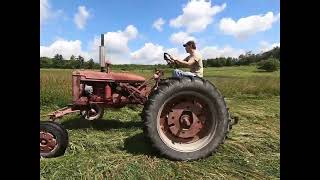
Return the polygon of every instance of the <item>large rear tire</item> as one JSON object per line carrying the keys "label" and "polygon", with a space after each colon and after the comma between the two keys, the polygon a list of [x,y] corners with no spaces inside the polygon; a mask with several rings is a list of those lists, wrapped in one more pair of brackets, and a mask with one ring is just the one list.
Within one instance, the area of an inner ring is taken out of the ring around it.
{"label": "large rear tire", "polygon": [[214,85],[208,81],[197,77],[184,77],[182,78],[173,78],[166,80],[159,84],[159,88],[150,96],[142,112],[142,118],[144,121],[144,133],[150,140],[153,146],[163,155],[172,160],[194,160],[204,158],[212,154],[225,139],[230,127],[230,120],[227,106],[222,95]]}

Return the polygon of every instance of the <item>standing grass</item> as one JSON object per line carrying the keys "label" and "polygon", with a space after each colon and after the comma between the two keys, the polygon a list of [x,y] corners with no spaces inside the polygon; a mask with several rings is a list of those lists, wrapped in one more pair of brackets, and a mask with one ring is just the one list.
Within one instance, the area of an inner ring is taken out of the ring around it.
{"label": "standing grass", "polygon": [[[271,96],[278,95],[280,94],[280,75],[279,71],[269,73],[257,71],[255,66],[239,66],[241,67],[205,68],[205,78],[214,83],[225,97],[236,97],[240,95]],[[71,102],[71,78],[72,70],[43,69],[40,69],[40,103],[43,108],[53,106],[64,106]],[[134,70],[127,73],[134,73],[142,76],[148,78],[152,76],[153,72],[152,70]],[[171,69],[165,69],[165,77],[171,76]],[[119,69],[114,72],[121,72]]]}
{"label": "standing grass", "polygon": [[40,73],[40,105],[44,108],[48,106],[64,106],[71,102],[72,98],[72,84],[71,86],[72,80],[72,71],[70,70],[46,70],[48,69],[42,70],[41,68]]}

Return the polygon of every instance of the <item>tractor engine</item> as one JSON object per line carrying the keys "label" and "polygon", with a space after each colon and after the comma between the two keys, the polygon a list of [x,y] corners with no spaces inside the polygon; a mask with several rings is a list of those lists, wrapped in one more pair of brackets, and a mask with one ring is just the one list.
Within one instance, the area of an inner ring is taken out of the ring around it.
{"label": "tractor engine", "polygon": [[[150,87],[149,86],[142,84],[146,81],[142,81],[141,77],[135,77],[136,75],[117,73],[93,72],[77,71],[73,73],[72,86],[72,90],[73,102],[74,106],[82,106],[94,103],[103,105],[107,107],[113,107],[117,108],[125,106],[127,104],[144,104],[150,91]],[[91,79],[91,76],[95,78]]]}
{"label": "tractor engine", "polygon": [[[105,59],[104,40],[104,34],[101,34],[101,44],[99,48],[99,59],[101,67],[100,72],[96,71],[77,71],[73,72],[72,79],[72,87],[73,105],[77,107],[87,105],[93,103],[102,105],[108,107],[122,107],[128,104],[144,104],[151,89],[147,86],[145,77],[143,77],[138,75],[126,73],[117,73],[111,72],[110,67],[110,63],[106,63]],[[105,70],[105,65],[107,64],[107,70]]]}

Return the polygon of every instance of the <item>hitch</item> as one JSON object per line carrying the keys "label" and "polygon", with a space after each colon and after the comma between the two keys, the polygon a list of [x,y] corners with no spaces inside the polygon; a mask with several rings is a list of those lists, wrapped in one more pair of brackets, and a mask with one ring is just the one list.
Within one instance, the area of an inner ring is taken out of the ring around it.
{"label": "hitch", "polygon": [[73,110],[72,107],[68,106],[63,108],[62,108],[55,111],[51,113],[47,114],[47,116],[51,116],[48,118],[52,121],[56,121],[55,120],[62,117],[67,114],[75,113],[76,112],[80,112],[80,110]]}

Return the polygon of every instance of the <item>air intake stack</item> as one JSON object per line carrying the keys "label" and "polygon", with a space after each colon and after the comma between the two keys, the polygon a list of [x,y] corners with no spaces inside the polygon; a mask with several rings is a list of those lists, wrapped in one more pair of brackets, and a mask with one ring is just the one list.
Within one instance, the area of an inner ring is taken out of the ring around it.
{"label": "air intake stack", "polygon": [[104,40],[104,34],[101,34],[101,44],[99,48],[99,60],[101,68],[101,72],[105,72],[105,55]]}

